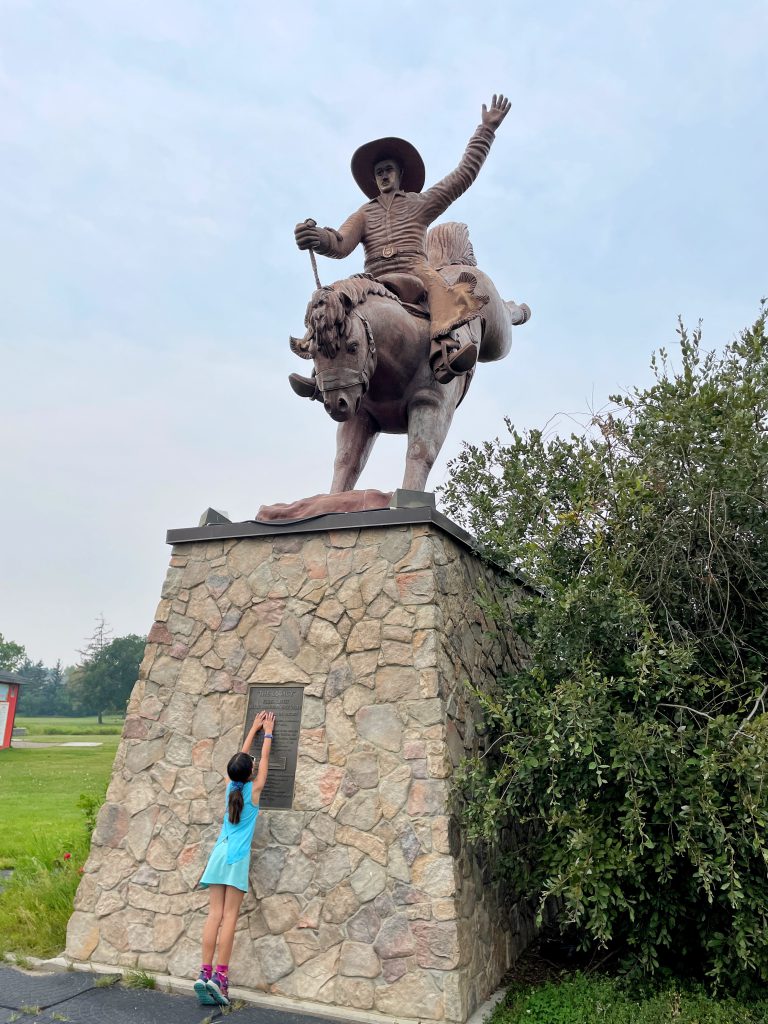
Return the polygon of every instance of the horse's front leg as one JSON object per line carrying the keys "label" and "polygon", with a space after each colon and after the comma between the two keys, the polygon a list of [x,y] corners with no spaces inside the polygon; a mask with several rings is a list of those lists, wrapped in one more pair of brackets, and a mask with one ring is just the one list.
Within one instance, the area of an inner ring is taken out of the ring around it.
{"label": "horse's front leg", "polygon": [[430,472],[447,436],[463,382],[460,378],[447,385],[441,386],[439,393],[431,390],[416,395],[408,407],[408,442],[405,472],[402,485],[404,489],[423,491]]}
{"label": "horse's front leg", "polygon": [[362,410],[348,420],[339,424],[337,431],[337,444],[331,493],[337,493],[352,490],[360,477],[380,429],[367,412]]}

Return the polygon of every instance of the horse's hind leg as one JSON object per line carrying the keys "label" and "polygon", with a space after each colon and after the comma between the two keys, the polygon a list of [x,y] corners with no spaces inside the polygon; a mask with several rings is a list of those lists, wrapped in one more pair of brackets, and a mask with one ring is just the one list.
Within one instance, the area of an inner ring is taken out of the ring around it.
{"label": "horse's hind leg", "polygon": [[353,489],[359,478],[366,463],[379,432],[378,427],[370,416],[363,410],[348,420],[339,424],[337,431],[337,444],[333,479],[330,493],[339,493]]}
{"label": "horse's hind leg", "polygon": [[408,407],[408,442],[405,472],[402,485],[404,489],[423,491],[430,472],[446,438],[457,403],[457,397],[463,387],[463,381],[457,379],[446,385],[442,385],[439,394],[431,392],[416,397]]}

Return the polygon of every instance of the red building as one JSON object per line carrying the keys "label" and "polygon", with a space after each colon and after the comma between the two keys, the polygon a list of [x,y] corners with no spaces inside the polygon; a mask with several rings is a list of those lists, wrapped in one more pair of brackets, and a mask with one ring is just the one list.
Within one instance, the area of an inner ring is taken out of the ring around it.
{"label": "red building", "polygon": [[0,750],[10,746],[20,685],[26,681],[20,676],[11,672],[0,671]]}

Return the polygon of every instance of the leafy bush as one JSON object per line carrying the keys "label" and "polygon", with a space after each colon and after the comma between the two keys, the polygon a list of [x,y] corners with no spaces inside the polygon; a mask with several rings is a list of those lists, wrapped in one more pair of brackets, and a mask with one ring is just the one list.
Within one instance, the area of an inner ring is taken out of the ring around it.
{"label": "leafy bush", "polygon": [[[577,926],[584,944],[621,944],[629,962],[652,974],[665,964],[708,976],[720,985],[768,977],[768,595],[768,344],[765,314],[719,355],[702,352],[700,334],[680,330],[680,370],[673,370],[664,351],[653,363],[655,383],[614,399],[613,411],[593,417],[584,435],[547,439],[538,431],[501,441],[463,449],[443,498],[446,511],[477,535],[490,557],[516,569],[537,589],[520,603],[511,622],[492,607],[501,628],[517,630],[529,648],[529,661],[482,700],[495,738],[485,755],[467,764],[461,777],[470,834],[491,844],[498,868],[521,890],[560,903],[562,927]],[[515,844],[506,841],[509,821],[518,822]]]}

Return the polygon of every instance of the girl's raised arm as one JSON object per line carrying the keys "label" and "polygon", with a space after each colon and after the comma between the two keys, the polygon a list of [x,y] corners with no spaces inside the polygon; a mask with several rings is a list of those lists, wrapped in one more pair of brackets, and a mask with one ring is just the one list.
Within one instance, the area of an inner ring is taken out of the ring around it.
{"label": "girl's raised arm", "polygon": [[252,802],[258,805],[258,800],[266,782],[267,778],[269,763],[269,756],[271,749],[274,729],[276,720],[273,712],[264,712],[263,724],[265,732],[259,765],[256,777],[252,785]]}
{"label": "girl's raised arm", "polygon": [[257,714],[241,748],[241,752],[249,754],[258,730],[263,727],[264,722],[267,712],[263,711]]}

